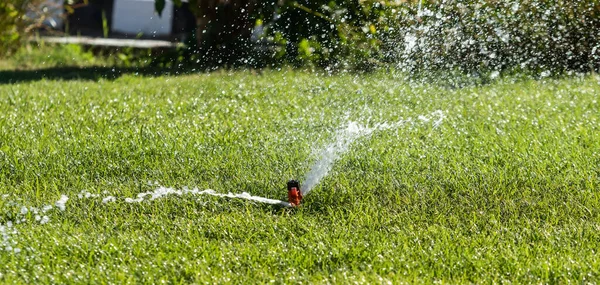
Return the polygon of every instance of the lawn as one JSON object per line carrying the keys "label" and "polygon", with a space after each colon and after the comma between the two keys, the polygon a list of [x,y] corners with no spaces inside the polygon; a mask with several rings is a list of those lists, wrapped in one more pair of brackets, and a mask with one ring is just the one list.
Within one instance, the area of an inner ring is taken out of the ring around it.
{"label": "lawn", "polygon": [[[0,282],[5,283],[349,283],[498,283],[502,282],[531,283],[600,283],[600,131],[600,77],[593,75],[578,77],[510,80],[501,78],[487,85],[453,88],[440,84],[410,84],[395,75],[383,72],[365,75],[342,74],[329,76],[293,70],[253,71],[221,71],[173,75],[126,72],[105,76],[111,69],[71,69],[68,77],[52,67],[48,70],[1,71],[0,93]],[[187,193],[133,201],[139,193],[164,189],[211,189],[220,194],[244,192],[273,199],[286,199],[285,181],[292,178],[303,181],[325,146],[340,139],[339,134],[356,126],[371,128],[383,123],[393,125],[346,142],[348,147],[296,210],[240,199]],[[434,114],[443,114],[437,123]]]}

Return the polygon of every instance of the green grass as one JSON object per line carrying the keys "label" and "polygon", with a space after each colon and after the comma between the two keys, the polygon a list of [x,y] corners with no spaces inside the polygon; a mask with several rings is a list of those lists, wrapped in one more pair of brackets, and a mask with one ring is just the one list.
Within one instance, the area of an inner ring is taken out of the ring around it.
{"label": "green grass", "polygon": [[[504,81],[485,86],[451,89],[428,85],[410,85],[388,74],[323,76],[295,71],[219,72],[178,76],[142,76],[131,73],[108,79],[93,77],[43,79],[36,77],[0,84],[0,224],[26,217],[25,221],[13,226],[19,232],[8,237],[22,252],[0,251],[0,282],[5,283],[322,283],[359,283],[412,282],[486,283],[510,281],[518,283],[600,282],[600,211],[600,104],[600,78],[594,74],[580,78]],[[134,204],[125,203],[123,199],[162,185],[179,189],[186,187],[237,193],[245,192],[276,199],[285,199],[285,181],[290,178],[302,179],[317,158],[314,151],[334,140],[335,131],[349,119],[370,125],[426,115],[441,109],[447,117],[437,129],[425,122],[374,133],[372,137],[357,140],[322,182],[307,196],[302,207],[292,210],[235,199],[185,195]],[[35,221],[34,214],[19,215],[21,207],[52,206],[62,193],[70,197],[64,212],[53,208],[45,225]],[[97,198],[77,198],[82,190],[101,195]],[[118,202],[103,204],[100,200],[108,195],[117,196]]]}

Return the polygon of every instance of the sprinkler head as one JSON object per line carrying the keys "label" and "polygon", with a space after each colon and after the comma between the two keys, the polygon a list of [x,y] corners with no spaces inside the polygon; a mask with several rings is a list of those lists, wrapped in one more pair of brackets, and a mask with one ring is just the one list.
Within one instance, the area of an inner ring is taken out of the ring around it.
{"label": "sprinkler head", "polygon": [[294,207],[299,206],[300,203],[303,197],[300,188],[299,182],[295,180],[290,180],[287,182],[288,198],[288,202]]}

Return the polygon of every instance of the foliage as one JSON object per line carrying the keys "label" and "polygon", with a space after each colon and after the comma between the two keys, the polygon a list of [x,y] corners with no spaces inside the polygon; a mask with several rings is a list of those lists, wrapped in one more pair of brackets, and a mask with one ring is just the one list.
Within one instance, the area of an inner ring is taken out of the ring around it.
{"label": "foliage", "polygon": [[[31,42],[24,45],[12,54],[10,58],[0,59],[0,70],[25,70],[44,69],[40,73],[50,72],[55,68],[69,68],[76,69],[80,67],[91,67],[109,68],[138,68],[142,69],[153,64],[166,71],[165,67],[174,68],[172,65],[161,65],[155,60],[158,52],[151,49],[119,48],[105,47],[96,47],[84,46],[73,44],[54,44],[41,41],[35,43]],[[42,74],[44,75],[51,76],[51,74]]]}
{"label": "foliage", "polygon": [[[178,283],[212,284],[231,283],[360,283],[368,284],[463,283],[599,283],[600,211],[600,77],[593,75],[577,78],[513,81],[509,79],[478,87],[447,89],[432,85],[411,85],[381,71],[366,75],[342,74],[326,76],[290,71],[224,71],[192,75],[144,77],[134,72],[116,79],[38,80],[7,84],[5,75],[0,86],[0,225],[15,217],[23,218],[0,236],[0,245],[8,238],[11,246],[22,249],[18,254],[0,246],[0,283],[97,283],[101,284]],[[333,141],[336,130],[351,121],[366,125],[403,120],[411,120],[405,125],[356,141],[298,209],[289,211],[247,201],[206,196],[176,195],[132,204],[123,200],[160,187],[213,189],[219,193],[244,192],[284,200],[286,179],[303,179],[322,147]],[[437,128],[420,116],[441,109],[446,117]],[[63,212],[54,205],[62,194],[70,197]],[[35,214],[47,205],[54,206],[48,213]],[[36,220],[36,215],[50,217],[46,223]],[[111,195],[117,201],[101,202]]]}
{"label": "foliage", "polygon": [[19,49],[28,39],[34,33],[41,29],[47,28],[44,23],[50,18],[58,15],[63,8],[61,4],[50,1],[38,0],[7,0],[0,2],[0,57],[7,57]]}
{"label": "foliage", "polygon": [[[600,66],[600,6],[595,0],[573,1],[546,0],[512,1],[479,0],[461,1],[398,1],[350,0],[336,1],[322,0],[310,1],[306,0],[278,2],[260,1],[245,1],[250,5],[257,5],[248,21],[260,20],[264,42],[269,43],[268,58],[271,62],[305,64],[309,62],[319,66],[337,69],[370,69],[383,65],[395,65],[408,72],[440,70],[457,70],[468,73],[485,71],[492,72],[521,69],[543,72],[582,71],[597,70]],[[233,49],[227,55],[236,54],[236,43],[227,47]],[[240,52],[239,58],[247,58],[251,52]],[[247,49],[249,45],[242,45],[237,50]],[[157,9],[162,7],[158,0]]]}
{"label": "foliage", "polygon": [[[546,73],[562,72],[567,70],[580,71],[597,70],[600,66],[600,33],[600,6],[597,1],[590,0],[580,1],[538,0],[524,1],[508,1],[474,0],[459,2],[440,1],[442,2],[423,1],[423,5],[395,5],[390,2],[386,4],[386,9],[394,13],[388,14],[398,25],[383,39],[388,59],[408,71],[447,69],[458,69],[466,72],[511,70],[517,69],[530,70]],[[389,17],[385,22],[392,22]]]}
{"label": "foliage", "polygon": [[35,68],[46,67],[73,66],[81,66],[92,65],[96,62],[96,58],[91,51],[83,49],[81,46],[72,44],[66,45],[51,45],[47,46],[42,42],[40,47],[34,47],[22,48],[14,54],[12,59],[19,68],[26,68],[37,67]]}
{"label": "foliage", "polygon": [[9,1],[0,1],[0,55],[8,55],[17,48],[21,40],[25,28],[25,24],[22,19],[25,5],[28,1],[26,0],[9,0]]}

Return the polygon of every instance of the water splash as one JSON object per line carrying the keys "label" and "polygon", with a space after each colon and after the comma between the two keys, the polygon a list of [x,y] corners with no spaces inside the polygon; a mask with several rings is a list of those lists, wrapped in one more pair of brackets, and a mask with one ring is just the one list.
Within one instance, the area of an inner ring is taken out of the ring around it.
{"label": "water splash", "polygon": [[15,243],[12,241],[11,236],[17,234],[17,232],[13,225],[12,221],[9,221],[4,224],[0,224],[0,251],[4,250],[7,251],[13,251],[16,253],[20,252],[19,248],[15,247]]}
{"label": "water splash", "polygon": [[[53,206],[49,205],[45,205],[40,209],[35,207],[19,206],[19,204],[13,201],[9,201],[8,204],[15,206],[19,209],[12,220],[8,220],[4,223],[0,223],[0,251],[19,253],[21,252],[21,248],[17,246],[17,242],[13,239],[20,233],[15,226],[28,222],[28,217],[32,216],[35,222],[37,222],[42,225],[46,224],[50,221],[50,217],[46,213],[53,209]],[[60,199],[55,203],[56,207],[62,211],[66,210],[66,204],[69,198],[65,195],[61,195]],[[0,198],[6,199],[9,195],[4,195]]]}
{"label": "water splash", "polygon": [[[212,189],[200,190],[197,188],[192,189],[184,188],[179,190],[162,186],[158,186],[155,190],[137,194],[136,198],[129,198],[110,196],[102,198],[100,194],[93,194],[84,190],[76,197],[80,199],[101,199],[103,204],[113,203],[119,201],[123,201],[127,203],[140,203],[144,201],[152,201],[174,195],[178,196],[187,195],[208,195],[220,197],[236,198],[285,207],[292,207],[288,202],[256,196],[254,196],[246,192],[235,194],[230,192],[226,194],[219,193]],[[55,202],[55,206],[46,205],[41,208],[21,206],[16,214],[16,220],[9,220],[4,223],[0,223],[0,252],[5,251],[17,254],[22,251],[15,239],[19,234],[17,227],[20,224],[29,223],[28,219],[31,213],[34,221],[40,225],[45,225],[51,222],[51,216],[58,212],[52,209],[57,209],[63,212],[67,210],[67,202],[70,198],[66,195],[61,195],[60,199]],[[15,203],[14,205],[20,206]]]}
{"label": "water splash", "polygon": [[433,120],[433,125],[435,129],[441,124],[445,116],[440,109],[428,115],[422,115],[418,117],[418,121],[416,122],[410,118],[392,123],[379,123],[372,127],[367,127],[351,120],[345,128],[340,128],[336,133],[334,142],[327,145],[320,151],[318,160],[313,165],[307,174],[301,187],[302,194],[308,194],[329,172],[333,166],[334,162],[342,155],[348,151],[353,142],[360,138],[369,136],[376,131],[395,129],[407,124],[413,124],[421,121],[425,123],[429,122]]}
{"label": "water splash", "polygon": [[69,199],[69,197],[65,195],[61,195],[61,197],[57,202],[56,200],[55,206],[61,210],[62,211],[64,211],[66,207],[66,204]]}
{"label": "water splash", "polygon": [[[145,200],[149,200],[150,201],[166,197],[166,196],[173,195],[181,196],[186,194],[193,195],[208,195],[220,197],[235,198],[243,199],[263,203],[288,207],[292,206],[287,202],[258,196],[254,196],[246,192],[235,194],[230,192],[226,194],[219,193],[212,189],[200,190],[197,188],[192,189],[184,188],[180,190],[161,186],[153,191],[139,193],[136,198],[125,198],[124,201],[128,203],[139,203]],[[109,196],[111,197],[110,201],[116,201],[115,197]]]}

